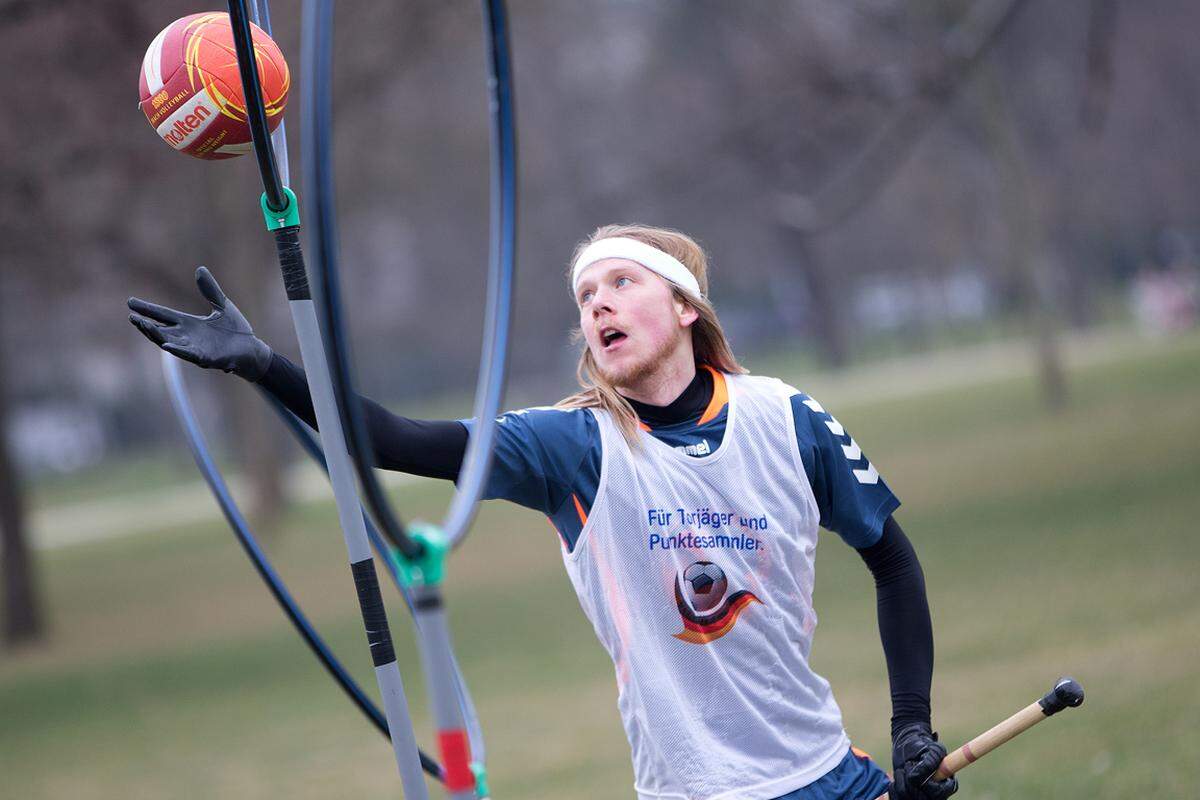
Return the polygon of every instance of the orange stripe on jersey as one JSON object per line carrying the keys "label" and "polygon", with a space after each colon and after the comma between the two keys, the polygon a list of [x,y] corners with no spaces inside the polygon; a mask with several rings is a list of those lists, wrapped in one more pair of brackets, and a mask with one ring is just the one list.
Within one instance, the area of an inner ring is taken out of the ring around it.
{"label": "orange stripe on jersey", "polygon": [[572,499],[581,522],[581,524],[586,525],[588,517],[578,497],[575,493],[572,493]]}
{"label": "orange stripe on jersey", "polygon": [[639,420],[638,425],[641,430],[647,432],[652,432],[651,427],[643,421]]}
{"label": "orange stripe on jersey", "polygon": [[721,410],[728,402],[728,389],[723,373],[706,364],[701,366],[713,375],[713,393],[710,402],[697,423],[698,426],[714,420],[719,415]]}

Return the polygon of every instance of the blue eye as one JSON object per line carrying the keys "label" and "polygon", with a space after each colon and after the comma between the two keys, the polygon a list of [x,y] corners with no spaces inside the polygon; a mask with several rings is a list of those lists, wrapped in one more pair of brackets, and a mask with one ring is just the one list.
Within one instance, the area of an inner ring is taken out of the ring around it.
{"label": "blue eye", "polygon": [[579,302],[580,302],[580,305],[584,304],[590,301],[594,293],[590,291],[586,291],[581,294]]}
{"label": "blue eye", "polygon": [[626,276],[622,276],[615,281],[615,286],[619,287],[632,281]]}

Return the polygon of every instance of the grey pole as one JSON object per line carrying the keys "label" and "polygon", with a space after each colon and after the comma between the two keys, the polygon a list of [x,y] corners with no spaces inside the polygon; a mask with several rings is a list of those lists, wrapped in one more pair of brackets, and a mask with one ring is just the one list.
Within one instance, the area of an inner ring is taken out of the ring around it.
{"label": "grey pole", "polygon": [[[410,713],[386,622],[352,466],[348,455],[331,383],[315,310],[311,298],[291,299],[289,305],[311,391],[322,447],[325,453],[343,535],[363,611],[378,685],[406,800],[428,800],[428,791],[423,777]],[[371,609],[367,595],[372,584],[378,607]]]}
{"label": "grey pole", "polygon": [[264,218],[275,239],[279,263],[300,348],[302,361],[307,368],[311,393],[347,551],[366,631],[394,754],[407,800],[429,800],[409,711],[395,656],[379,585],[337,407],[299,239],[299,216],[296,198],[281,180],[275,153],[271,143],[253,52],[247,0],[229,0],[228,7],[248,118],[265,191],[262,200]]}
{"label": "grey pole", "polygon": [[452,677],[454,665],[453,651],[444,608],[438,586],[413,586],[414,612],[419,623],[417,628],[421,643],[420,652],[431,709],[439,737],[439,747],[445,770],[445,794],[451,800],[476,800],[476,776],[470,770],[469,739]]}
{"label": "grey pole", "polygon": [[[516,181],[516,135],[507,16],[504,0],[483,0],[488,64],[492,155],[491,176],[491,252],[483,350],[476,399],[475,424],[454,498],[440,533],[410,531],[410,535],[424,536],[427,555],[436,562],[446,554],[436,556],[428,550],[453,547],[462,541],[476,513],[490,467],[494,446],[496,416],[503,393],[513,288],[512,282],[515,257]],[[468,769],[471,758],[463,713],[453,685],[453,649],[439,585],[441,577],[439,564],[434,575],[425,574],[412,586],[414,615],[421,644],[420,651],[430,704],[437,730],[447,796],[452,800],[469,800],[486,789]]]}
{"label": "grey pole", "polygon": [[[449,661],[447,674],[452,676],[455,705],[466,727],[472,760],[483,764],[485,758],[485,746],[479,721],[468,689],[452,650],[448,650]],[[276,153],[282,183],[290,188],[290,175],[285,121],[281,121],[271,136],[272,145]],[[257,0],[252,7],[253,22],[271,34],[268,0]],[[490,387],[481,390],[481,394],[498,391],[494,386],[497,382],[493,374],[493,368],[489,360],[486,377],[480,379],[481,387]],[[486,326],[489,332],[485,344],[485,351],[495,348],[494,339],[496,334],[492,330],[498,323],[490,315]],[[482,413],[476,413],[476,418],[483,419],[484,415],[494,416],[498,397],[492,406],[485,406]],[[462,531],[460,537],[465,534],[465,528],[470,525],[469,511],[461,520]],[[475,480],[481,485],[476,490],[471,504],[478,503],[478,493],[482,491],[482,477]],[[414,614],[414,619],[420,636],[420,618]],[[489,303],[489,309],[499,301],[492,298]],[[438,638],[448,637],[448,629],[443,636]],[[491,438],[489,433],[488,442],[489,451]],[[295,325],[295,311],[292,318]],[[315,309],[310,309],[311,313],[315,314]],[[502,323],[507,327],[507,319]]]}
{"label": "grey pole", "polygon": [[392,557],[413,594],[413,609],[442,762],[445,787],[452,800],[472,800],[480,788],[471,759],[468,732],[454,679],[453,654],[440,591],[445,557],[451,545],[461,539],[471,521],[487,475],[491,455],[496,411],[503,390],[515,247],[515,129],[503,0],[483,0],[488,28],[490,95],[493,133],[492,220],[493,253],[489,268],[489,292],[483,362],[480,377],[476,422],[444,534],[441,529],[412,526],[406,531],[392,512],[372,470],[371,450],[354,391],[351,359],[342,328],[330,139],[332,124],[330,80],[333,18],[332,0],[305,0],[303,67],[306,112],[304,144],[305,184],[315,205],[310,206],[310,227],[316,238],[314,269],[320,324],[330,368],[330,383],[340,417],[349,457],[374,517],[396,550]]}

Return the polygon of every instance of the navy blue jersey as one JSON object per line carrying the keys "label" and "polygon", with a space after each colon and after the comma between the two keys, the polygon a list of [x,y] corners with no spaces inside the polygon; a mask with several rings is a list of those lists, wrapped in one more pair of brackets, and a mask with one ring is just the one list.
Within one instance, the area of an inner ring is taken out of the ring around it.
{"label": "navy blue jersey", "polygon": [[[590,410],[541,407],[506,413],[499,418],[494,463],[485,494],[490,499],[505,499],[547,514],[567,550],[573,549],[598,490],[602,452],[599,429]],[[798,392],[791,399],[797,441],[803,465],[819,508],[821,527],[834,532],[855,548],[868,547],[880,539],[884,521],[901,504],[854,440],[834,418],[809,396]],[[642,422],[643,431],[697,459],[715,452],[725,435],[728,412],[728,394],[723,376],[715,372],[712,401],[697,419],[652,428]],[[472,420],[461,421],[470,429]]]}
{"label": "navy blue jersey", "polygon": [[790,397],[801,457],[820,512],[820,526],[840,535],[847,543],[856,548],[868,547],[879,540],[885,520],[900,504],[857,443],[837,420],[816,401],[802,392]]}

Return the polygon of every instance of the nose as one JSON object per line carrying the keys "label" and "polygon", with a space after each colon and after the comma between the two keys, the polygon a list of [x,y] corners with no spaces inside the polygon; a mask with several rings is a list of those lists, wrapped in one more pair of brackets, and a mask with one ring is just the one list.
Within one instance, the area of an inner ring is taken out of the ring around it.
{"label": "nose", "polygon": [[599,317],[601,313],[611,314],[614,310],[612,303],[612,296],[605,287],[600,287],[595,290],[590,306],[594,318]]}

